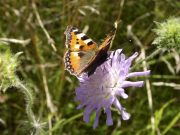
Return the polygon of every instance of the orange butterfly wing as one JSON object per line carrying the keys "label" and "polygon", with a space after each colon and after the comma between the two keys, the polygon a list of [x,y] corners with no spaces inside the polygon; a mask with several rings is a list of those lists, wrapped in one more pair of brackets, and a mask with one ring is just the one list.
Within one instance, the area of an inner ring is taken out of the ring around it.
{"label": "orange butterfly wing", "polygon": [[97,44],[91,39],[87,37],[84,33],[80,32],[77,28],[70,26],[68,26],[65,32],[66,38],[66,46],[68,49],[69,50],[65,53],[64,58],[65,65],[66,69],[72,74],[77,75],[79,75],[81,71],[82,73],[83,68],[88,65],[88,61],[94,57],[95,55],[95,53],[98,49]]}
{"label": "orange butterfly wing", "polygon": [[66,46],[68,49],[64,56],[64,60],[66,69],[72,74],[76,75],[80,75],[80,74],[88,69],[92,65],[97,62],[97,60],[101,58],[104,55],[102,54],[106,54],[110,46],[110,44],[114,36],[115,32],[116,31],[111,32],[105,39],[103,43],[98,47],[96,43],[91,39],[87,37],[84,33],[80,32],[77,28],[70,26],[68,26],[65,32],[66,38]]}
{"label": "orange butterfly wing", "polygon": [[83,70],[78,74],[80,74],[85,71],[92,70],[92,71],[96,69],[95,68],[100,64],[103,63],[106,59],[108,54],[107,53],[107,52],[109,49],[113,39],[116,32],[116,30],[115,28],[112,32],[111,30],[111,33],[107,35],[107,36],[101,44],[98,49],[98,50],[93,58],[89,60],[91,61],[88,62],[88,65],[83,68]]}
{"label": "orange butterfly wing", "polygon": [[70,26],[68,26],[65,32],[66,38],[66,46],[69,50],[74,51],[85,51],[94,50],[98,49],[97,44],[91,39],[87,37],[84,33],[80,32],[77,28]]}

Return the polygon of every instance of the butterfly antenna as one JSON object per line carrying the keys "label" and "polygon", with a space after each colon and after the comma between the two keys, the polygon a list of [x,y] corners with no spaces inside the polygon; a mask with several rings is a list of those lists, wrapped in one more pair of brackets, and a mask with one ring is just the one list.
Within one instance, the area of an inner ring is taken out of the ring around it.
{"label": "butterfly antenna", "polygon": [[115,37],[118,25],[119,22],[117,21],[115,21],[114,26],[112,30],[109,35],[109,36],[113,36],[113,39]]}
{"label": "butterfly antenna", "polygon": [[110,33],[109,36],[111,36],[112,39],[110,44],[110,48],[111,48],[115,37],[118,25],[118,24],[117,20],[114,24],[114,27]]}

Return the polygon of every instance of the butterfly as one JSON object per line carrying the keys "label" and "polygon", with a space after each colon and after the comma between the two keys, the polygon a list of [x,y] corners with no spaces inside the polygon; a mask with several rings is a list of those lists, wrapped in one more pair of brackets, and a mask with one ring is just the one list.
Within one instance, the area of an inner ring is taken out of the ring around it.
{"label": "butterfly", "polygon": [[92,74],[90,73],[93,72],[97,66],[105,61],[108,55],[108,53],[107,53],[109,49],[114,36],[116,31],[115,27],[114,30],[110,32],[101,44],[98,46],[93,40],[76,28],[72,26],[68,26],[65,32],[64,33],[66,36],[66,40],[65,44],[67,49],[69,49],[65,52],[64,57],[65,69],[69,71],[72,74],[76,76],[82,75],[81,74],[84,72],[88,72],[88,74]]}

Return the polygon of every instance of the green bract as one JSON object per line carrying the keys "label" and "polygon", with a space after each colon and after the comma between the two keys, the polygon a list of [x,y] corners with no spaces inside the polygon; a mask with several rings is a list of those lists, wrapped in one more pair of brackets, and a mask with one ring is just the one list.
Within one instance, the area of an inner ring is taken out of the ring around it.
{"label": "green bract", "polygon": [[161,23],[157,23],[156,21],[157,28],[153,30],[157,34],[157,38],[153,41],[153,44],[157,45],[159,48],[172,49],[176,49],[179,53],[180,51],[180,18],[172,18],[170,19],[169,19],[165,22]]}

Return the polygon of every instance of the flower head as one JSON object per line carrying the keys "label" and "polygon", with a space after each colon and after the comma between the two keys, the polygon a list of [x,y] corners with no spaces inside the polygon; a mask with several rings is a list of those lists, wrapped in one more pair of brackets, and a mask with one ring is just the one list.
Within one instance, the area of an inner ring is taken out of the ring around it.
{"label": "flower head", "polygon": [[80,82],[80,86],[76,89],[76,96],[75,100],[80,102],[80,104],[77,108],[79,109],[84,107],[85,109],[83,119],[85,122],[89,122],[89,118],[92,112],[94,111],[96,112],[96,116],[93,128],[96,128],[98,125],[100,113],[101,113],[102,109],[104,109],[107,116],[106,124],[108,125],[112,125],[113,123],[111,115],[111,106],[114,105],[121,113],[123,121],[124,120],[128,120],[130,117],[129,113],[127,113],[125,108],[121,105],[117,97],[121,97],[127,100],[128,96],[125,92],[124,88],[131,86],[136,87],[142,87],[143,83],[143,81],[141,81],[133,82],[125,80],[129,78],[129,77],[145,75],[149,75],[150,71],[129,73],[129,71],[131,64],[132,60],[136,58],[138,54],[139,53],[134,53],[132,56],[127,59],[126,59],[124,54],[122,53],[120,48],[119,50],[113,51],[105,62],[98,67],[97,68],[95,72],[90,76],[86,75],[88,74],[83,74],[82,76],[78,78]]}
{"label": "flower head", "polygon": [[157,27],[158,28],[154,29],[154,32],[156,33],[157,37],[153,42],[153,44],[158,46],[160,48],[171,49],[175,49],[180,52],[180,18],[171,18],[169,19],[165,22],[161,23],[156,22]]}
{"label": "flower head", "polygon": [[17,56],[19,55],[13,55],[9,49],[3,50],[5,49],[1,50],[0,51],[0,90],[5,91],[8,87],[12,86],[16,86],[17,81],[17,77],[15,73],[17,65],[18,65]]}

